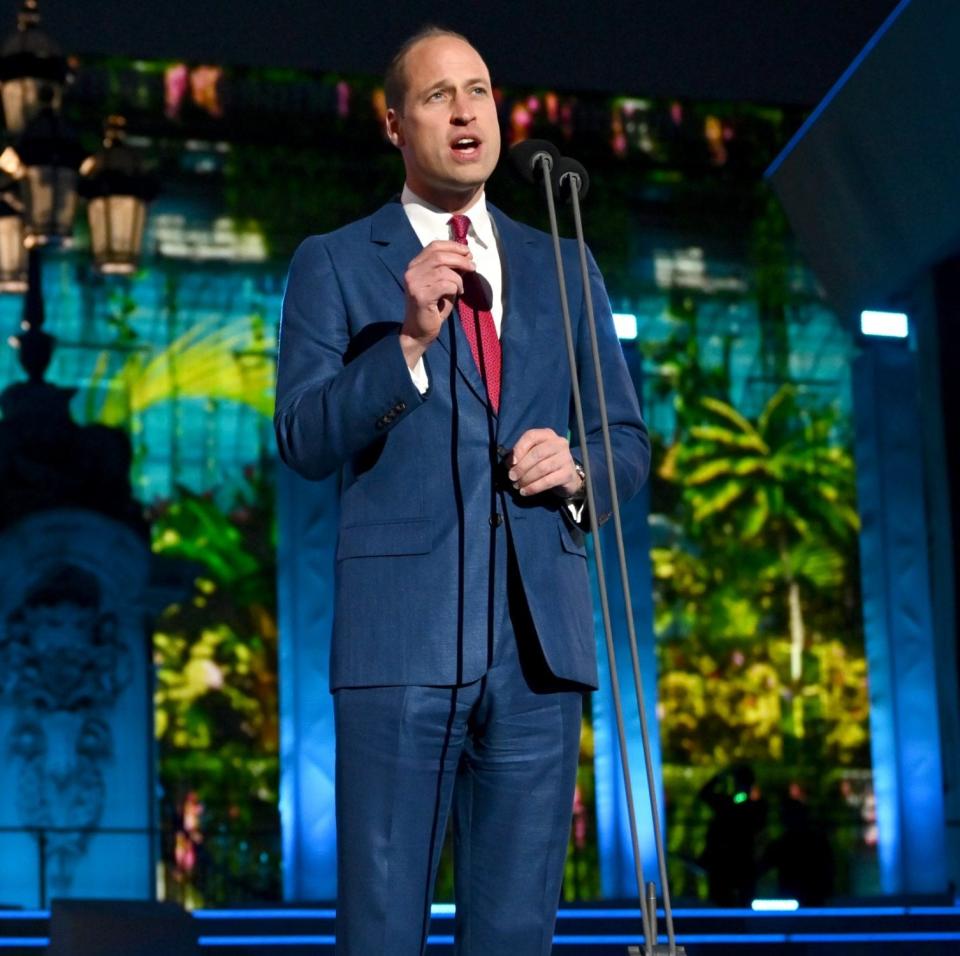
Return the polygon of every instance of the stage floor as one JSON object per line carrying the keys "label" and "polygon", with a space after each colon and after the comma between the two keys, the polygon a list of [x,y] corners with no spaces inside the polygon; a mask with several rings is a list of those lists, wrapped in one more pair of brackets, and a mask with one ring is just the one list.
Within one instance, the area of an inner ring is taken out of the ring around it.
{"label": "stage floor", "polygon": [[[890,905],[799,910],[791,913],[679,908],[673,912],[678,943],[685,947],[687,956],[762,956],[767,953],[794,956],[942,956],[960,955],[960,906]],[[319,906],[194,911],[193,919],[201,952],[224,956],[300,956],[333,952],[334,908]],[[639,912],[635,905],[562,908],[553,945],[556,956],[626,953],[629,945],[639,943]],[[50,912],[0,910],[0,956],[37,956],[47,950],[50,940]],[[441,905],[434,908],[428,952],[431,956],[452,953],[453,907]],[[77,950],[75,956],[99,956],[93,948],[89,952]],[[104,911],[100,903],[98,919],[102,921]],[[660,931],[665,932],[661,912]]]}

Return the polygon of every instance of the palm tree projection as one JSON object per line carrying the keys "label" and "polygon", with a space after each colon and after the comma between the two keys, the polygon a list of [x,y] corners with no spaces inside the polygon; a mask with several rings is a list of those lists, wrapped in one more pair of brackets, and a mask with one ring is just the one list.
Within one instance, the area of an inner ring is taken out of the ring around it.
{"label": "palm tree projection", "polygon": [[769,401],[754,424],[725,402],[707,396],[700,400],[701,422],[690,427],[688,443],[673,445],[660,468],[660,477],[673,482],[682,481],[684,503],[690,518],[688,529],[694,538],[718,533],[738,540],[745,549],[772,545],[778,568],[762,572],[767,575],[779,573],[787,587],[788,615],[791,641],[790,680],[799,683],[806,632],[801,601],[801,582],[820,589],[841,583],[845,558],[855,546],[859,520],[852,503],[854,496],[854,465],[848,450],[833,442],[839,426],[837,412],[827,409],[810,410],[799,405],[795,386],[785,384]]}

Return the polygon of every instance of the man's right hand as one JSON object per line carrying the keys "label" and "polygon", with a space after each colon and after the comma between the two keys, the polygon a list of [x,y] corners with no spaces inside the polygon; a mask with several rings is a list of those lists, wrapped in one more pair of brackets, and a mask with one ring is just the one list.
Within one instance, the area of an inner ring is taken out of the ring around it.
{"label": "man's right hand", "polygon": [[408,367],[414,368],[430,344],[438,335],[443,323],[451,313],[455,298],[463,293],[462,273],[475,271],[475,265],[468,247],[450,240],[435,240],[427,245],[410,263],[404,277],[406,292],[405,318],[400,331],[400,341]]}

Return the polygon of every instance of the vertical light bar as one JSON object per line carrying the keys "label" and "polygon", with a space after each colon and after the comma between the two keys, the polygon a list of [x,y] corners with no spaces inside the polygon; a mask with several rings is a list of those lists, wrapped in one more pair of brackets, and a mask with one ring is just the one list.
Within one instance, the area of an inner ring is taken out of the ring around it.
{"label": "vertical light bar", "polygon": [[906,348],[865,348],[852,364],[857,498],[861,521],[860,557],[865,645],[869,675],[871,749],[877,821],[881,885],[887,894],[942,893],[948,884],[941,737],[935,688],[937,663],[933,638],[927,518],[923,484],[924,456],[918,386],[920,374],[916,355]]}

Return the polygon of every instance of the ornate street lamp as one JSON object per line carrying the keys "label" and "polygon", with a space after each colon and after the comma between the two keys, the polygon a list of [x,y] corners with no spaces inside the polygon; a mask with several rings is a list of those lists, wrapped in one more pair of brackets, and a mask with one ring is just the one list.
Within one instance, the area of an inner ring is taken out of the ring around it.
{"label": "ornate street lamp", "polygon": [[16,32],[9,36],[0,50],[0,84],[6,127],[11,136],[19,135],[38,112],[48,106],[59,112],[67,74],[67,63],[58,47],[39,27],[38,0],[23,0]]}
{"label": "ornate street lamp", "polygon": [[132,273],[142,246],[146,203],[156,194],[156,186],[143,172],[136,154],[123,143],[124,120],[115,116],[108,122],[103,151],[86,159],[78,140],[59,114],[67,66],[58,48],[39,28],[38,0],[23,0],[16,33],[8,39],[0,54],[0,86],[8,128],[15,136],[0,156],[0,291],[25,291],[22,330],[12,341],[20,350],[21,363],[31,379],[41,381],[52,352],[53,340],[43,329],[45,315],[41,277],[41,251],[45,246],[70,244],[77,202],[79,170],[83,164],[84,194],[88,199],[91,236],[96,267],[103,273]]}
{"label": "ornate street lamp", "polygon": [[[78,173],[85,156],[82,148],[59,114],[67,64],[54,44],[38,28],[37,0],[24,0],[16,32],[6,43],[0,55],[0,87],[8,129],[14,136],[14,145],[6,147],[0,155],[0,291],[25,291],[21,331],[9,341],[18,349],[20,361],[31,382],[41,383],[53,351],[54,339],[44,331],[45,313],[41,276],[41,250],[48,245],[67,245],[71,239],[78,194]],[[154,195],[121,143],[122,121],[109,128],[103,152],[88,160],[85,167],[87,194],[91,200],[91,228],[97,265],[103,271],[133,272],[142,241],[145,201]]]}
{"label": "ornate street lamp", "polygon": [[89,200],[87,210],[95,268],[105,274],[129,274],[135,271],[140,256],[146,216],[146,205],[158,193],[154,178],[146,174],[139,154],[125,144],[125,120],[119,116],[110,116],[106,122],[102,151],[86,159],[80,167],[80,193]]}

